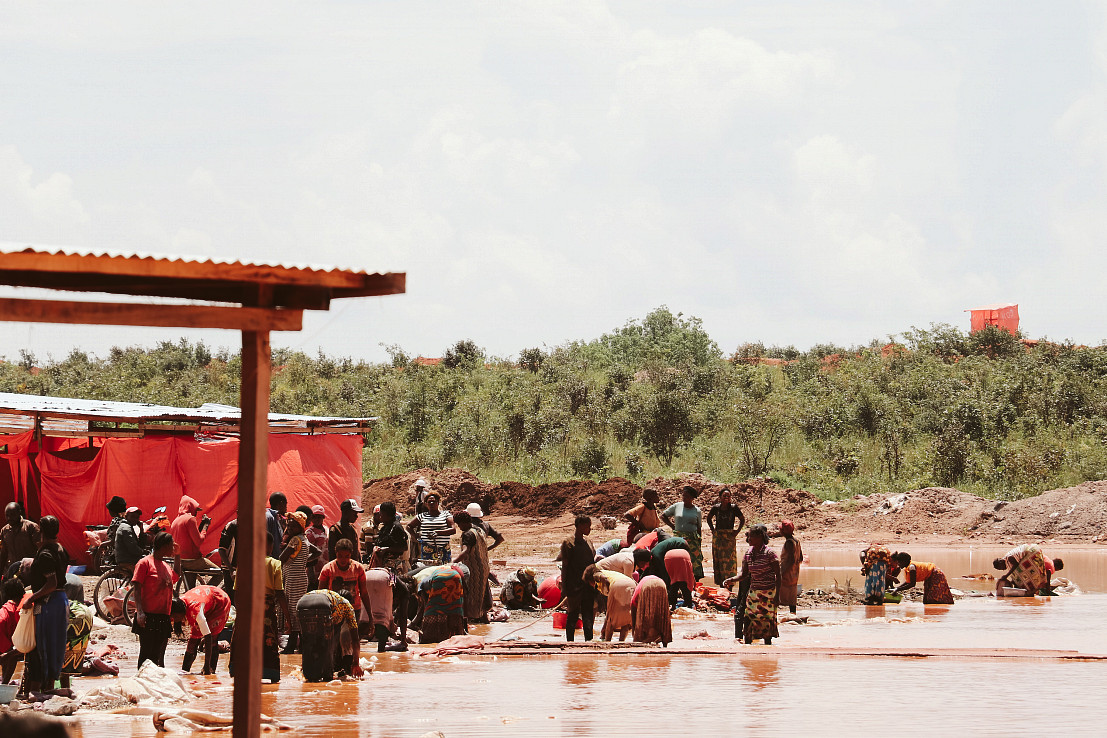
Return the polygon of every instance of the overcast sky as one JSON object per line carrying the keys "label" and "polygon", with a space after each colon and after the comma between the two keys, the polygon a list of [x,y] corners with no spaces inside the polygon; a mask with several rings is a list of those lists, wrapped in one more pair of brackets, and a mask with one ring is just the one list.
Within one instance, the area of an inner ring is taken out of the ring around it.
{"label": "overcast sky", "polygon": [[[407,295],[336,302],[331,313],[306,313],[304,332],[275,334],[274,344],[372,360],[386,358],[380,344],[399,344],[412,354],[437,356],[458,339],[471,338],[495,356],[597,336],[660,305],[700,318],[725,352],[751,339],[806,348],[820,342],[855,344],[939,321],[969,329],[966,307],[1017,301],[1027,334],[1097,344],[1107,337],[1103,291],[1107,266],[1107,32],[1102,5],[998,2],[603,2],[343,3],[5,3],[0,6],[0,241],[407,272]],[[0,324],[0,355],[16,358],[21,348],[62,359],[74,346],[103,355],[113,345],[152,344],[179,331]],[[213,346],[238,347],[233,332],[189,333]]]}

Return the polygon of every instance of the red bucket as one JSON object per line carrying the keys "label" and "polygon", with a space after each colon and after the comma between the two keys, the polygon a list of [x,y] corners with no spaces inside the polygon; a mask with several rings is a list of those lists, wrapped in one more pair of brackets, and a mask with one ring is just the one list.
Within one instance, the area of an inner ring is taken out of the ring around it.
{"label": "red bucket", "polygon": [[[553,628],[563,630],[565,629],[567,621],[567,613],[558,611],[556,611],[552,614]],[[583,626],[582,622],[578,617],[576,629],[581,629]]]}

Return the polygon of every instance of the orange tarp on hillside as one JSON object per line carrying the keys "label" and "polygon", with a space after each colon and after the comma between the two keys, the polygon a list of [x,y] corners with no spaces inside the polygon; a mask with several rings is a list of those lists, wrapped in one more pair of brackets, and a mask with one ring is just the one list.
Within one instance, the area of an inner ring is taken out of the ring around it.
{"label": "orange tarp on hillside", "polygon": [[1006,304],[997,304],[985,306],[969,310],[971,317],[971,333],[981,330],[987,326],[992,325],[1004,329],[1013,334],[1017,333],[1019,326],[1018,304],[1010,303]]}

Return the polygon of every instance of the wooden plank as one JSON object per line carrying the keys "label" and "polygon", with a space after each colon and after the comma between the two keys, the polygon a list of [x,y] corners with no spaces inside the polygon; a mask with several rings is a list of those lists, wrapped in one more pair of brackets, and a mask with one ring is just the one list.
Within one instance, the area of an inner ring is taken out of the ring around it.
{"label": "wooden plank", "polygon": [[250,264],[238,262],[222,263],[151,257],[72,254],[53,254],[41,251],[28,251],[0,254],[0,271],[48,272],[93,275],[115,275],[138,276],[169,280],[184,279],[220,282],[240,282],[258,285],[297,285],[354,288],[364,287],[367,283],[366,277],[374,276],[361,271],[334,269],[318,269]]}
{"label": "wooden plank", "polygon": [[108,303],[0,298],[0,321],[201,328],[211,328],[256,331],[299,331],[302,327],[302,310],[276,310],[263,308],[127,303]]}
{"label": "wooden plank", "polygon": [[269,335],[263,332],[244,332],[242,336],[242,361],[241,402],[243,423],[239,451],[238,500],[238,587],[236,591],[237,620],[235,630],[235,674],[233,690],[234,737],[239,738],[260,738],[263,619],[264,597],[264,562],[266,554],[266,532],[268,437],[264,430],[268,420],[271,361]]}

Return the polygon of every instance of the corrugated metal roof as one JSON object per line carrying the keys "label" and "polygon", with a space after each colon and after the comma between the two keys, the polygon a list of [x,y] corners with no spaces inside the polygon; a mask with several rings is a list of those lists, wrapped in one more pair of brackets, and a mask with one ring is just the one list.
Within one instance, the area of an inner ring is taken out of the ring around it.
{"label": "corrugated metal roof", "polygon": [[0,242],[0,284],[48,289],[181,298],[204,301],[255,304],[261,287],[272,292],[266,298],[268,308],[329,309],[331,299],[399,294],[406,291],[406,273],[379,273],[322,266],[255,263],[207,257],[163,256],[130,252],[35,246]]}
{"label": "corrugated metal roof", "polygon": [[[211,403],[206,403],[197,408],[183,408],[153,404],[67,398],[9,393],[0,393],[0,413],[31,416],[39,415],[45,419],[54,418],[131,422],[169,422],[238,424],[242,412],[236,407]],[[269,413],[269,424],[309,427],[339,426],[375,422],[377,417],[352,418]]]}

